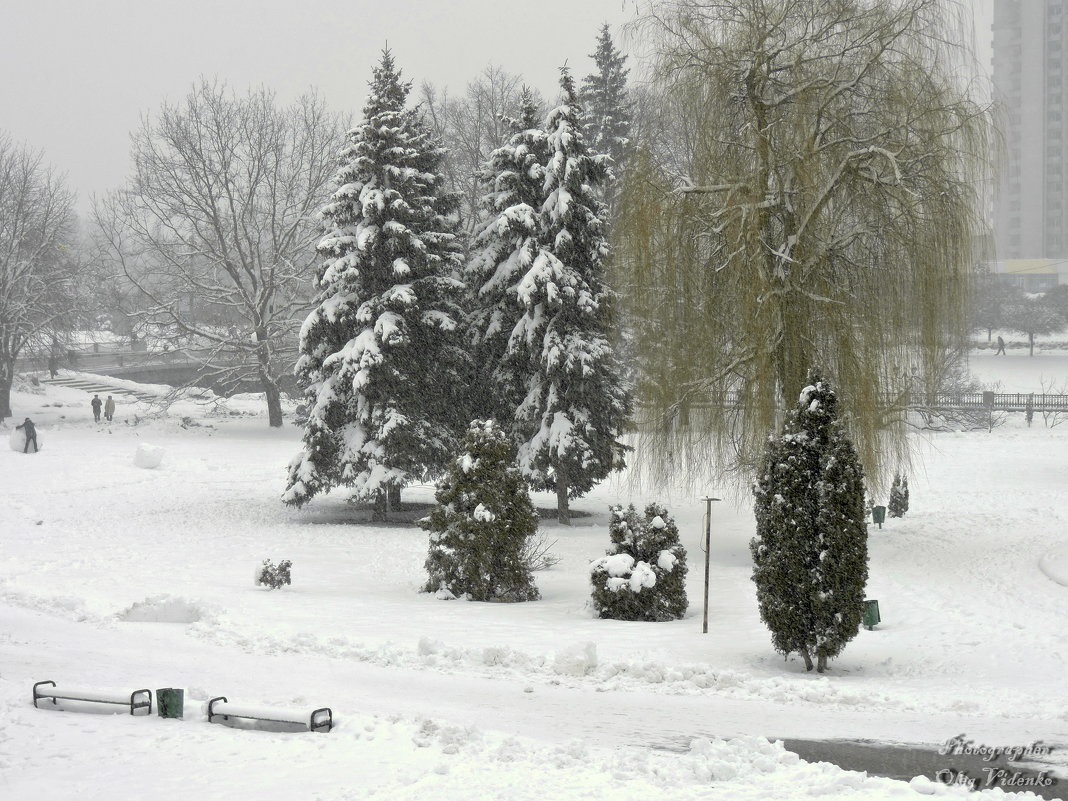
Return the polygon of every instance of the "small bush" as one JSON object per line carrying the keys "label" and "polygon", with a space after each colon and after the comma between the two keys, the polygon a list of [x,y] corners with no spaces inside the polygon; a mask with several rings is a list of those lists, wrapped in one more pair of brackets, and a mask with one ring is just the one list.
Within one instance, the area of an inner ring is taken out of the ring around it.
{"label": "small bush", "polygon": [[277,589],[291,584],[291,574],[290,570],[292,565],[291,561],[287,559],[281,561],[278,565],[274,565],[270,559],[265,559],[257,577],[257,583],[266,586],[270,589]]}
{"label": "small bush", "polygon": [[909,506],[909,493],[907,477],[896,473],[891,488],[887,507],[889,516],[893,518],[902,518],[908,510]]}
{"label": "small bush", "polygon": [[665,508],[655,503],[647,507],[642,518],[631,504],[625,511],[622,506],[611,507],[610,536],[613,543],[606,556],[591,563],[592,602],[599,617],[624,620],[665,621],[680,618],[685,614],[688,605],[685,591],[686,559],[685,549],[680,545],[677,527]]}

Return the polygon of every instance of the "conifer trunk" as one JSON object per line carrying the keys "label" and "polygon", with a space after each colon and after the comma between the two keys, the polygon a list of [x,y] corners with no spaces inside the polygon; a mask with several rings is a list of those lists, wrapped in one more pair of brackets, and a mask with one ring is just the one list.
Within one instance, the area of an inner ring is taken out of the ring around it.
{"label": "conifer trunk", "polygon": [[5,376],[0,378],[0,420],[7,418],[12,416],[12,410],[10,404],[11,381]]}
{"label": "conifer trunk", "polygon": [[560,525],[571,525],[568,495],[568,483],[564,477],[558,476],[556,484],[556,488],[558,508],[558,517]]}
{"label": "conifer trunk", "polygon": [[810,655],[807,649],[802,649],[801,653],[803,657],[807,671],[811,671],[813,668],[813,663]]}
{"label": "conifer trunk", "polygon": [[390,510],[399,510],[401,507],[401,494],[402,488],[398,485],[390,485],[387,490],[387,508]]}
{"label": "conifer trunk", "polygon": [[389,498],[387,490],[383,488],[379,488],[375,493],[372,517],[372,522],[388,522],[389,505]]}
{"label": "conifer trunk", "polygon": [[823,654],[819,654],[817,661],[817,672],[822,674],[826,671],[827,665],[827,657]]}

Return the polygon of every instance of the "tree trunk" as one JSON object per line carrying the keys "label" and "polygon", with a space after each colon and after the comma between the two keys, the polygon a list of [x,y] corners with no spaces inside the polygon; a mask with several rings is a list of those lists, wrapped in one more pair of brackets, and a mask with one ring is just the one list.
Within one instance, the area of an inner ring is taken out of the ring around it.
{"label": "tree trunk", "polygon": [[281,394],[271,374],[270,355],[267,339],[268,334],[265,328],[256,328],[257,343],[257,357],[259,377],[264,392],[268,410],[269,422],[270,427],[281,427],[283,423],[281,403]]}
{"label": "tree trunk", "polygon": [[12,416],[12,410],[10,404],[11,381],[5,375],[0,375],[0,420],[7,418]]}
{"label": "tree trunk", "polygon": [[372,517],[372,522],[388,522],[389,504],[388,492],[384,489],[380,488],[375,493]]}
{"label": "tree trunk", "polygon": [[389,511],[399,510],[401,507],[401,493],[402,489],[400,485],[390,485],[387,490],[387,507]]}
{"label": "tree trunk", "polygon": [[827,657],[823,654],[819,654],[817,661],[817,672],[822,674],[826,671],[827,667]]}
{"label": "tree trunk", "polygon": [[556,484],[557,501],[558,505],[558,515],[559,523],[563,525],[571,525],[568,495],[568,485],[565,479],[558,476]]}
{"label": "tree trunk", "polygon": [[1029,356],[1033,357],[1034,343],[1034,333],[1029,333]]}
{"label": "tree trunk", "polygon": [[807,671],[811,671],[813,668],[813,663],[810,655],[807,649],[802,649],[801,654],[803,657]]}

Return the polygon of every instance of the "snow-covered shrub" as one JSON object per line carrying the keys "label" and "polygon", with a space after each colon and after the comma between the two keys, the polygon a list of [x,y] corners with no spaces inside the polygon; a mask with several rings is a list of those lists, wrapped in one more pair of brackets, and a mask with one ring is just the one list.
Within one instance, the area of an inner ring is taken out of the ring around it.
{"label": "snow-covered shrub", "polygon": [[687,608],[685,577],[687,570],[685,549],[680,545],[677,527],[665,508],[655,503],[648,505],[642,518],[631,504],[625,511],[622,506],[611,507],[610,534],[612,545],[605,556],[591,563],[592,602],[599,617],[624,620],[665,621],[683,617]]}
{"label": "snow-covered shrub", "polygon": [[783,654],[800,653],[811,671],[813,654],[817,657],[819,672],[825,671],[827,659],[837,656],[859,630],[867,573],[867,530],[864,513],[864,475],[857,453],[839,421],[837,396],[827,382],[815,377],[801,393],[797,407],[788,413],[782,436],[770,438],[754,488],[757,535],[750,543],[760,615],[771,632],[775,649]]}
{"label": "snow-covered shrub", "polygon": [[257,578],[257,584],[266,586],[270,589],[277,589],[287,585],[291,585],[291,568],[292,564],[290,560],[282,560],[278,565],[274,565],[271,559],[265,559],[259,572]]}
{"label": "snow-covered shrub", "polygon": [[527,542],[537,532],[537,517],[524,479],[514,464],[516,450],[496,422],[475,420],[471,423],[460,454],[437,485],[436,508],[418,524],[430,533],[430,544],[426,567],[429,576],[423,591],[438,593],[441,598],[465,597],[471,600],[513,602],[539,599],[540,595],[522,555]]}
{"label": "snow-covered shrub", "polygon": [[887,505],[887,512],[890,517],[897,518],[901,518],[908,511],[909,505],[909,492],[908,488],[907,477],[900,474],[895,474],[891,488],[889,498]]}

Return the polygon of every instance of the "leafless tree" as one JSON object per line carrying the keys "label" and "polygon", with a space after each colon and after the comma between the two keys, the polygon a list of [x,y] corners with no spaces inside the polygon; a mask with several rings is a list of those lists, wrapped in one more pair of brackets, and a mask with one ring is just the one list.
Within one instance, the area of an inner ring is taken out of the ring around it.
{"label": "leafless tree", "polygon": [[450,190],[460,195],[462,216],[466,231],[471,232],[477,222],[478,201],[482,191],[477,177],[491,152],[505,143],[513,133],[509,119],[518,113],[520,94],[523,88],[522,78],[491,64],[474,80],[469,83],[463,95],[454,96],[430,83],[424,83],[421,87],[419,100],[425,117],[438,139],[448,150],[446,173]]}
{"label": "leafless tree", "polygon": [[75,251],[74,193],[65,186],[64,179],[45,164],[42,153],[14,143],[6,133],[0,132],[0,420],[11,415],[10,396],[16,361],[25,350],[37,344],[48,348],[56,322],[69,316],[74,302],[74,287],[78,263]]}
{"label": "leafless tree", "polygon": [[278,106],[273,92],[260,88],[240,97],[223,84],[201,80],[180,104],[164,105],[156,115],[146,117],[132,139],[133,172],[126,186],[95,204],[94,220],[105,250],[137,288],[144,302],[138,313],[143,323],[168,337],[205,366],[206,374],[225,388],[253,381],[265,393],[270,426],[282,426],[280,379],[291,372],[295,360],[298,328],[311,304],[316,241],[320,233],[317,214],[334,171],[344,120],[328,111],[320,98],[308,93],[287,107]]}

